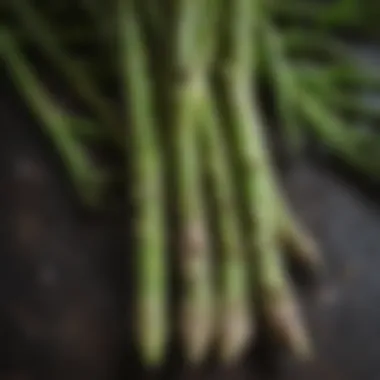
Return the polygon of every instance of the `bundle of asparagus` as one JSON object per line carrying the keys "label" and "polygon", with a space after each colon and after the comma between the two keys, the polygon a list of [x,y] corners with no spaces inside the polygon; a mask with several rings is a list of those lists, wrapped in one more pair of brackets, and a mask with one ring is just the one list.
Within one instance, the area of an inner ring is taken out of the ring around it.
{"label": "bundle of asparagus", "polygon": [[[105,3],[101,1],[68,3],[54,9],[49,3],[37,10],[29,0],[13,0],[3,9],[17,17],[2,28],[0,36],[0,53],[26,102],[54,142],[83,200],[92,206],[98,205],[109,181],[93,163],[88,148],[95,141],[110,144],[133,176],[130,185],[136,212],[134,225],[136,278],[136,343],[146,364],[154,367],[163,363],[173,335],[179,335],[185,356],[193,365],[202,363],[215,345],[224,363],[230,363],[239,359],[257,337],[257,316],[262,313],[275,337],[300,357],[306,357],[312,352],[308,336],[285,262],[292,259],[317,272],[323,265],[315,243],[291,211],[277,181],[264,118],[259,103],[258,82],[262,75],[270,75],[274,80],[274,91],[283,123],[290,141],[299,144],[305,129],[304,120],[311,124],[325,142],[358,164],[357,139],[320,99],[323,88],[313,88],[310,74],[297,69],[286,55],[289,38],[278,29],[271,19],[272,10],[259,0],[119,0]],[[73,114],[52,96],[34,69],[26,51],[31,45],[60,71],[85,108],[85,112]],[[66,36],[64,29],[57,27],[57,15],[66,8],[79,13],[85,41],[90,38],[99,54],[91,55],[84,66],[75,49],[78,39]],[[173,329],[169,309],[170,275],[173,264],[180,284],[179,306]],[[112,100],[106,95],[103,84],[112,74],[122,91]],[[263,68],[260,62],[269,62],[269,70]],[[367,170],[365,159],[359,163]]]}

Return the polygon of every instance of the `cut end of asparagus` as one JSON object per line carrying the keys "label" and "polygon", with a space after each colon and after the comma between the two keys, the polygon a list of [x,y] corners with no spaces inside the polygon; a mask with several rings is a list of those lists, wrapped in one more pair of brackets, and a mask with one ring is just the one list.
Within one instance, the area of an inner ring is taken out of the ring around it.
{"label": "cut end of asparagus", "polygon": [[265,304],[264,309],[268,322],[269,326],[274,334],[298,359],[305,360],[310,360],[313,356],[313,351],[309,336],[296,301],[295,296],[289,288],[285,287],[279,294],[277,291],[275,295],[274,292],[267,293],[264,300]]}
{"label": "cut end of asparagus", "polygon": [[184,355],[189,364],[196,366],[200,364],[205,360],[214,337],[214,310],[211,261],[210,254],[208,247],[208,238],[206,230],[203,223],[196,220],[190,221],[187,226],[183,229],[183,234],[180,240],[182,260],[182,272],[184,283],[184,291],[180,319],[180,327],[184,350]]}
{"label": "cut end of asparagus", "polygon": [[223,363],[228,365],[232,365],[239,361],[247,350],[254,338],[256,330],[255,322],[248,310],[240,305],[237,307],[228,307],[228,309],[221,312],[223,319],[221,325],[220,356]]}
{"label": "cut end of asparagus", "polygon": [[158,312],[155,303],[144,305],[144,306],[137,322],[139,335],[137,338],[143,364],[148,368],[153,369],[161,366],[165,359],[167,344],[167,322],[165,317],[160,310]]}
{"label": "cut end of asparagus", "polygon": [[184,352],[185,358],[190,365],[197,366],[203,363],[206,359],[209,353],[214,336],[214,325],[212,309],[211,305],[204,307],[193,308],[193,305],[188,305],[184,311],[182,330],[182,335],[184,346]]}
{"label": "cut end of asparagus", "polygon": [[165,357],[163,348],[161,344],[157,344],[157,342],[146,342],[145,344],[141,345],[141,356],[143,364],[146,368],[151,369],[155,369],[159,367],[164,363]]}

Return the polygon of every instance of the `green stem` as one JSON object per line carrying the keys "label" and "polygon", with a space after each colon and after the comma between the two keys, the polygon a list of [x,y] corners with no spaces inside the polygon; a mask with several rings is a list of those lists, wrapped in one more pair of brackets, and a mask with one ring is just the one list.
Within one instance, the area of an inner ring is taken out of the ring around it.
{"label": "green stem", "polygon": [[308,22],[310,24],[328,29],[355,28],[364,26],[366,21],[362,18],[362,14],[356,0],[342,1],[335,2],[334,4],[328,4],[312,2],[295,1],[285,2],[276,0],[268,1],[268,7],[274,17],[279,16],[295,21]]}
{"label": "green stem", "polygon": [[39,120],[41,124],[56,146],[62,158],[64,163],[72,178],[75,188],[86,203],[90,205],[98,205],[104,190],[105,178],[99,173],[96,170],[84,152],[84,148],[79,144],[72,134],[72,128],[70,124],[70,120],[60,108],[51,101],[50,97],[38,80],[36,76],[26,62],[16,43],[11,36],[6,30],[1,30],[1,53],[15,82],[28,105]]}
{"label": "green stem", "polygon": [[164,206],[164,191],[163,154],[159,139],[152,95],[152,90],[148,70],[147,53],[143,44],[138,16],[133,2],[125,0],[119,0],[118,18],[120,31],[119,38],[121,45],[121,61],[124,84],[124,100],[130,113],[130,130],[131,140],[129,144],[131,151],[134,179],[133,184],[135,200],[137,204],[136,229],[137,285],[137,337],[143,359],[148,366],[157,366],[163,362],[168,339],[167,278],[168,265],[166,253],[167,249]]}
{"label": "green stem", "polygon": [[278,212],[273,190],[274,183],[269,172],[270,160],[267,143],[265,139],[261,116],[259,112],[256,99],[252,94],[251,85],[256,79],[251,62],[254,52],[258,51],[257,47],[252,45],[251,30],[257,25],[258,19],[252,18],[254,2],[250,0],[236,0],[233,5],[233,9],[225,9],[228,13],[230,22],[230,47],[225,57],[230,69],[223,72],[223,94],[227,100],[228,109],[234,134],[235,155],[240,158],[242,195],[246,201],[247,213],[247,230],[249,250],[260,290],[265,314],[273,330],[282,338],[286,340],[286,344],[300,356],[309,355],[309,344],[306,332],[298,314],[297,306],[290,288],[277,243]]}
{"label": "green stem", "polygon": [[173,115],[172,124],[174,141],[174,154],[176,162],[176,186],[178,193],[178,204],[176,208],[179,214],[181,250],[180,255],[185,293],[182,300],[181,313],[182,334],[187,358],[192,364],[197,364],[204,360],[214,336],[214,295],[210,245],[204,204],[205,198],[202,191],[201,165],[197,141],[197,130],[200,122],[201,108],[203,99],[202,94],[203,79],[202,74],[203,68],[199,66],[204,58],[199,52],[198,28],[202,9],[201,2],[197,0],[183,0],[177,3],[176,18],[177,22],[173,33],[175,37],[174,58],[174,67],[181,72],[181,79],[173,78],[170,84],[173,97]]}
{"label": "green stem", "polygon": [[267,66],[269,67],[271,79],[274,87],[274,91],[277,103],[279,119],[285,131],[285,136],[291,152],[299,152],[302,145],[302,133],[298,116],[296,109],[296,99],[298,95],[296,92],[289,92],[288,90],[293,79],[292,72],[290,72],[282,46],[281,42],[273,31],[273,28],[266,19],[263,23],[264,45],[267,61]]}
{"label": "green stem", "polygon": [[375,72],[370,72],[361,69],[350,64],[344,63],[346,64],[336,65],[325,67],[314,67],[296,66],[293,70],[298,79],[306,83],[315,84],[326,84],[337,87],[348,87],[355,90],[374,91],[380,91],[380,76]]}
{"label": "green stem", "polygon": [[215,203],[215,222],[218,230],[217,234],[220,240],[222,290],[221,299],[221,343],[220,350],[223,361],[229,363],[238,360],[251,342],[255,330],[254,319],[251,311],[253,306],[249,301],[248,272],[246,266],[246,259],[242,243],[242,239],[237,211],[238,207],[232,176],[228,159],[227,145],[221,129],[222,126],[217,114],[214,102],[214,96],[206,86],[203,102],[204,116],[200,134],[204,149],[204,161],[207,165],[212,184],[212,192]]}
{"label": "green stem", "polygon": [[291,56],[301,56],[306,58],[318,55],[336,62],[345,62],[348,55],[348,50],[346,46],[336,38],[326,33],[304,30],[299,27],[281,31],[281,43],[284,47],[284,52]]}
{"label": "green stem", "polygon": [[376,146],[377,144],[373,145],[373,138],[370,137],[364,140],[360,138],[360,133],[351,130],[328,108],[324,106],[322,102],[312,96],[306,90],[300,91],[299,106],[300,110],[320,140],[325,144],[336,154],[346,160],[349,164],[372,177],[380,178],[380,168]]}
{"label": "green stem", "polygon": [[122,132],[118,118],[110,103],[98,90],[84,71],[71,59],[65,53],[61,48],[52,29],[33,7],[28,0],[14,0],[12,3],[12,8],[21,21],[23,26],[45,54],[61,71],[65,76],[69,83],[89,106],[99,119],[109,130],[116,144],[124,149]]}

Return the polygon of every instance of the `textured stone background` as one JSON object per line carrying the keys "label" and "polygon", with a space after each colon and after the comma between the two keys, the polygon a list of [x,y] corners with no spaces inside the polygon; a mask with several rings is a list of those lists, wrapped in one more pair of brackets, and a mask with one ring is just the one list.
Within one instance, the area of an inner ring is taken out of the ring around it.
{"label": "textured stone background", "polygon": [[[7,82],[3,80],[0,87],[0,352],[0,380],[86,380],[131,378],[145,378],[146,374],[141,373],[126,345],[128,321],[124,313],[128,297],[128,277],[123,269],[128,267],[128,250],[125,244],[125,225],[113,215],[87,215],[76,206],[68,187],[60,176],[59,163],[45,141],[41,137]],[[303,297],[318,349],[316,362],[303,368],[285,359],[272,372],[281,372],[281,376],[274,374],[264,376],[253,359],[248,358],[245,365],[227,372],[219,369],[196,374],[184,369],[169,369],[164,378],[183,379],[282,379],[311,380],[317,379],[348,380],[376,380],[380,378],[380,233],[380,217],[375,205],[360,193],[326,170],[304,162],[293,168],[286,177],[287,187],[297,210],[321,242],[329,267],[329,275],[314,293]]]}

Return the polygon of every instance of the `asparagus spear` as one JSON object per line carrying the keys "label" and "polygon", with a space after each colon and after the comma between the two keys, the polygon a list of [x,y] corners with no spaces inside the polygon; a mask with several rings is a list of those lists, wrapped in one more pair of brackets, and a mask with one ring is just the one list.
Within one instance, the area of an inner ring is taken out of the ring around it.
{"label": "asparagus spear", "polygon": [[[323,99],[325,104],[329,106],[338,112],[342,111],[344,116],[345,112],[347,112],[351,115],[369,120],[376,121],[380,121],[380,111],[376,105],[367,104],[369,101],[362,98],[366,95],[361,93],[352,94],[345,92],[336,88],[334,88],[329,91],[322,89],[319,92],[318,89],[314,89],[313,97],[316,98]],[[309,87],[309,93],[312,89],[305,82],[303,87]]]}
{"label": "asparagus spear", "polygon": [[71,131],[70,133],[74,136],[80,141],[91,141],[100,142],[104,141],[104,134],[102,130],[97,127],[96,123],[88,118],[83,117],[76,115],[71,114],[70,115],[68,111],[66,117],[69,122]]}
{"label": "asparagus spear", "polygon": [[309,355],[309,343],[305,328],[299,316],[296,303],[283,268],[276,238],[277,232],[277,221],[276,202],[273,194],[272,185],[267,168],[270,162],[260,116],[250,87],[255,78],[252,73],[252,59],[255,49],[252,45],[251,32],[257,25],[252,15],[256,11],[252,7],[256,3],[249,0],[236,0],[231,7],[225,7],[228,14],[228,38],[229,48],[224,58],[229,63],[229,69],[223,71],[222,77],[223,87],[223,94],[227,100],[235,139],[235,154],[239,157],[242,170],[242,193],[247,203],[248,227],[252,234],[248,237],[252,264],[256,266],[255,271],[259,288],[262,296],[263,310],[271,327],[278,336],[285,340],[286,344],[299,356]]}
{"label": "asparagus spear", "polygon": [[283,2],[281,1],[274,0],[267,3],[268,8],[274,16],[282,16],[295,21],[301,21],[310,23],[322,27],[330,29],[349,28],[356,28],[365,25],[365,20],[356,0],[340,1],[327,4],[314,2],[306,3],[302,1]]}
{"label": "asparagus spear", "polygon": [[[297,304],[282,263],[279,243],[276,239],[277,235],[277,219],[279,215],[276,208],[277,203],[272,186],[273,182],[268,178],[269,174],[265,167],[264,158],[250,157],[251,163],[246,162],[245,165],[256,168],[254,173],[247,168],[245,172],[246,177],[251,176],[251,185],[245,181],[245,189],[244,194],[249,203],[249,212],[253,232],[250,242],[250,250],[254,253],[253,262],[257,267],[255,272],[258,276],[258,284],[264,312],[272,329],[277,336],[284,340],[286,345],[296,354],[301,357],[309,355],[310,348],[306,330],[300,318]],[[247,102],[245,105],[241,104],[239,110],[234,116],[236,124],[238,116],[242,118],[239,122],[243,123],[243,117],[248,117],[251,110]],[[239,94],[242,90],[240,86],[236,86],[231,102],[234,101],[234,107],[238,106]],[[247,120],[247,124],[252,126],[260,122],[251,114],[251,121]],[[250,138],[258,140],[259,132]],[[256,152],[260,147],[256,146]],[[243,105],[245,109],[243,114]],[[248,135],[245,140],[248,141]],[[258,142],[256,145],[262,144]]]}
{"label": "asparagus spear", "polygon": [[170,85],[173,98],[173,116],[172,120],[174,152],[176,163],[176,169],[175,173],[178,202],[176,207],[179,215],[179,228],[181,271],[183,277],[185,293],[182,300],[180,320],[186,358],[193,364],[197,364],[204,360],[213,338],[214,310],[214,296],[212,283],[211,258],[208,231],[206,223],[204,200],[201,183],[201,172],[197,139],[197,130],[200,121],[202,77],[198,76],[199,52],[196,47],[199,42],[197,33],[202,9],[200,0],[182,0],[177,3],[176,16],[176,23],[173,33],[174,40],[173,63],[175,68],[181,72],[181,78],[172,78]]}
{"label": "asparagus spear", "polygon": [[221,278],[222,282],[220,316],[221,322],[220,328],[221,334],[220,352],[222,359],[225,363],[235,362],[240,357],[250,343],[255,332],[254,319],[252,312],[252,305],[249,298],[248,273],[246,266],[246,260],[239,223],[233,182],[228,159],[227,148],[216,111],[212,93],[206,84],[204,91],[203,108],[204,117],[200,129],[200,135],[204,148],[204,160],[207,164],[212,181],[212,193],[216,203],[216,209],[215,220],[220,241],[221,267]]}
{"label": "asparagus spear", "polygon": [[295,91],[291,93],[288,92],[289,84],[293,79],[292,74],[289,70],[280,40],[272,33],[268,20],[262,20],[264,39],[263,43],[267,59],[267,64],[269,67],[272,83],[274,87],[274,91],[277,102],[277,106],[279,113],[279,119],[282,125],[291,152],[295,152],[300,151],[302,144],[302,133],[296,107],[296,100],[297,94]]}
{"label": "asparagus spear", "polygon": [[106,178],[104,174],[98,171],[91,162],[85,151],[84,147],[79,144],[72,133],[72,128],[70,124],[70,119],[58,105],[53,102],[47,92],[39,82],[33,71],[26,62],[17,44],[13,39],[9,31],[3,28],[0,33],[1,56],[3,57],[14,80],[26,102],[38,119],[40,123],[55,144],[71,177],[76,190],[83,200],[86,205],[94,206],[98,204],[103,194]]}
{"label": "asparagus spear", "polygon": [[350,63],[344,63],[337,65],[329,65],[326,67],[310,67],[298,65],[293,65],[293,74],[298,78],[296,79],[306,83],[316,84],[321,82],[329,84],[334,86],[341,87],[341,86],[359,90],[378,91],[380,90],[380,77],[375,71],[370,72],[364,71]]}
{"label": "asparagus spear", "polygon": [[348,57],[349,52],[346,46],[334,36],[325,33],[305,31],[299,28],[293,28],[288,31],[285,29],[281,31],[283,36],[282,41],[283,48],[286,53],[291,56],[314,57],[320,57],[324,60],[335,62],[344,62]]}
{"label": "asparagus spear", "polygon": [[130,145],[134,179],[133,186],[137,204],[136,229],[137,289],[137,337],[142,356],[146,366],[156,366],[161,364],[164,358],[168,336],[167,279],[168,264],[166,254],[164,200],[164,192],[162,151],[158,136],[158,128],[154,112],[151,86],[147,64],[146,50],[143,44],[139,22],[133,2],[126,0],[119,0],[118,14],[122,72],[124,84],[124,101],[131,115],[130,119],[131,139]]}
{"label": "asparagus spear", "polygon": [[29,0],[15,0],[11,2],[12,8],[30,35],[49,59],[58,67],[75,90],[89,106],[99,119],[106,126],[114,141],[119,147],[123,148],[123,139],[122,132],[119,127],[120,123],[113,107],[103,94],[101,94],[85,72],[62,50],[57,39],[50,26],[31,5]]}
{"label": "asparagus spear", "polygon": [[[324,106],[323,102],[313,96],[307,91],[302,89],[299,101],[299,109],[307,120],[319,138],[333,151],[348,162],[353,166],[369,176],[379,178],[379,170],[380,166],[375,156],[374,146],[371,151],[369,156],[368,151],[364,154],[360,143],[358,145],[358,133],[355,131],[350,131],[342,120],[336,116],[336,114],[328,108]],[[370,144],[367,144],[367,148],[370,148]],[[366,139],[368,143],[371,141]]]}
{"label": "asparagus spear", "polygon": [[216,258],[221,260],[221,269],[220,273],[221,285],[218,304],[219,316],[218,322],[220,337],[219,352],[223,361],[227,363],[232,363],[239,359],[249,344],[254,330],[254,322],[248,297],[249,291],[247,281],[248,279],[245,264],[244,250],[241,244],[241,236],[239,228],[239,220],[235,208],[236,204],[235,193],[232,184],[232,175],[226,150],[226,143],[221,128],[221,122],[218,117],[208,76],[211,72],[218,42],[217,35],[219,30],[220,12],[218,1],[212,0],[207,0],[197,9],[201,17],[197,32],[199,40],[197,60],[197,72],[200,78],[198,100],[200,107],[200,116],[197,128],[197,139],[202,147],[201,158],[205,165],[211,181],[211,191],[214,202],[214,212],[212,216],[215,221],[218,245]]}
{"label": "asparagus spear", "polygon": [[[250,248],[254,256],[252,261],[257,267],[259,289],[265,314],[271,327],[277,336],[284,340],[290,349],[300,356],[308,356],[310,349],[307,334],[299,315],[293,293],[289,285],[281,259],[281,255],[278,242],[276,241],[277,233],[277,219],[279,215],[276,209],[276,201],[272,186],[273,182],[268,179],[269,173],[265,170],[264,157],[257,158],[251,153],[246,152],[246,159],[253,162],[246,162],[247,168],[245,172],[245,177],[251,177],[250,182],[244,181],[245,188],[244,194],[249,203],[250,223],[254,232],[250,240]],[[243,117],[248,119],[244,122],[252,126],[259,122],[251,115],[250,122],[247,117],[251,111],[247,102],[245,106],[241,100],[239,110],[234,114],[235,122],[243,123]],[[242,90],[240,85],[235,87],[230,102],[234,101],[233,106],[237,108],[238,104],[239,94]],[[259,132],[250,138],[259,140]],[[250,173],[248,168],[253,166],[255,171]],[[248,135],[245,140],[248,141]],[[256,151],[260,148],[256,147]]]}
{"label": "asparagus spear", "polygon": [[[299,149],[302,139],[302,133],[299,121],[296,116],[298,113],[297,106],[298,96],[297,89],[292,87],[294,79],[292,71],[282,49],[281,41],[268,20],[263,20],[263,27],[265,36],[264,43],[267,47],[266,51],[271,70],[272,79],[275,83],[280,104],[280,116],[284,121],[283,125],[287,136],[291,139],[291,148]],[[292,257],[299,261],[314,272],[319,270],[322,266],[321,257],[315,242],[303,228],[299,224],[296,219],[287,206],[281,194],[277,190],[278,206],[280,212],[279,216],[280,220],[280,238]],[[277,184],[273,182],[272,189],[278,188]]]}

